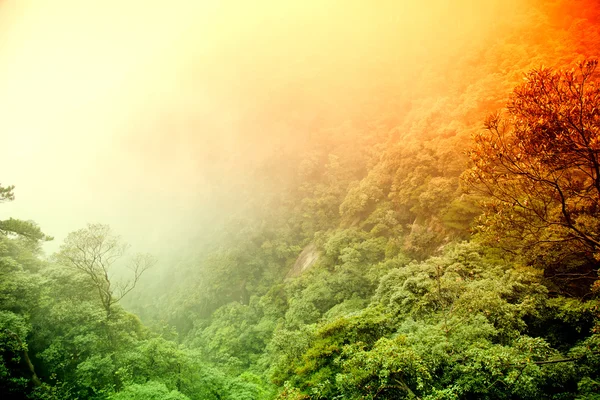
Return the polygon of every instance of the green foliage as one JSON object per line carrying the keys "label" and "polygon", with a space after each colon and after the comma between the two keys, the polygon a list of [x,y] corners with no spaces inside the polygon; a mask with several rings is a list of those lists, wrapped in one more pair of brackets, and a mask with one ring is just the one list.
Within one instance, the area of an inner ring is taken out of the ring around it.
{"label": "green foliage", "polygon": [[0,391],[7,394],[16,395],[24,392],[28,389],[30,377],[23,365],[23,352],[27,350],[27,346],[23,341],[27,336],[31,327],[23,317],[8,311],[0,311]]}
{"label": "green foliage", "polygon": [[365,350],[365,345],[360,342],[345,346],[341,359],[342,372],[336,376],[336,383],[343,398],[354,399],[371,399],[381,396],[394,396],[410,398],[416,398],[415,391],[422,392],[430,383],[431,377],[425,365],[418,355],[405,344],[405,338],[400,335],[393,339],[380,338],[370,350]]}
{"label": "green foliage", "polygon": [[[596,302],[584,304],[549,298],[539,273],[529,268],[512,268],[481,247],[472,243],[463,243],[446,248],[444,255],[393,269],[382,278],[369,306],[365,309],[318,322],[310,331],[297,335],[303,338],[303,345],[294,348],[284,345],[270,349],[275,359],[273,377],[277,382],[288,381],[288,387],[281,397],[303,394],[311,398],[426,398],[431,399],[454,398],[539,398],[540,393],[554,393],[570,398],[577,393],[577,383],[585,376],[595,376],[580,356],[569,356],[591,332],[590,322],[596,319]],[[554,337],[555,329],[560,331],[560,319],[578,318],[572,323],[585,331],[562,342]],[[537,330],[536,323],[556,325],[552,330],[542,332]],[[276,332],[273,340],[279,340],[282,330]],[[588,345],[593,350],[588,357],[594,360],[594,345]],[[554,363],[545,362],[563,358],[567,360]]]}
{"label": "green foliage", "polygon": [[14,191],[14,186],[4,186],[0,185],[0,202],[10,201],[14,200],[14,196],[13,189]]}
{"label": "green foliage", "polygon": [[157,382],[150,381],[144,384],[135,384],[125,387],[124,390],[109,397],[110,400],[189,400],[188,397],[174,390],[170,391],[165,385]]}
{"label": "green foliage", "polygon": [[34,222],[18,220],[17,219],[10,218],[7,220],[0,221],[0,233],[6,235],[15,235],[20,236],[34,242],[43,241],[51,241],[53,238],[44,234]]}
{"label": "green foliage", "polygon": [[198,335],[191,339],[190,346],[201,349],[206,353],[206,357],[227,367],[237,370],[248,368],[251,364],[256,362],[267,344],[276,325],[276,321],[269,315],[264,312],[263,305],[259,303],[258,298],[254,297],[248,306],[235,302],[224,306],[215,311],[211,317],[210,324],[200,331]]}
{"label": "green foliage", "polygon": [[[51,236],[45,235],[33,221],[24,221],[12,218],[7,219],[9,220],[0,220],[0,234],[6,236],[16,236],[27,240],[35,246],[39,241],[50,241],[54,239]],[[14,200],[14,186],[10,186],[4,187],[0,184],[0,203]]]}
{"label": "green foliage", "polygon": [[[111,274],[126,247],[105,225],[91,225],[70,235],[52,262],[42,260],[41,242],[49,239],[34,223],[13,219],[0,221],[0,392],[14,398],[46,400],[75,399],[253,400],[282,399],[595,399],[600,387],[600,329],[597,292],[575,293],[580,281],[597,279],[596,247],[584,251],[562,228],[519,229],[532,220],[510,201],[497,208],[482,207],[485,214],[479,237],[469,237],[483,199],[465,194],[459,183],[467,158],[463,151],[468,136],[478,133],[482,115],[502,105],[509,90],[533,64],[562,64],[600,44],[596,24],[600,12],[594,5],[561,1],[514,6],[515,21],[499,21],[507,33],[488,45],[466,45],[464,51],[409,74],[395,73],[373,92],[310,113],[310,141],[258,170],[234,198],[245,200],[228,219],[200,239],[189,238],[194,250],[163,262],[164,273],[152,283],[142,281],[127,304],[119,301],[135,287],[147,263],[142,258],[134,259],[132,281],[119,285]],[[556,117],[513,121],[524,141],[531,141],[533,160],[557,162],[567,173],[552,177],[569,181],[567,194],[581,194],[580,180],[588,171],[571,172],[582,165],[560,157],[581,147],[563,146],[565,137],[556,134],[551,142],[539,140],[576,110],[587,111],[586,130],[597,131],[596,97],[554,109]],[[548,201],[536,202],[537,185],[506,186],[505,170],[492,169],[492,189],[518,189],[511,200],[522,202],[522,193],[532,195],[526,205],[566,224],[555,205],[556,194],[541,190]],[[597,235],[596,201],[584,194],[580,200],[566,201],[575,228]],[[522,258],[488,245],[508,242],[519,246],[557,237],[567,240],[546,245]],[[527,94],[540,94],[536,82],[564,82],[550,74],[533,74],[515,99],[532,100]],[[313,249],[317,260],[303,273],[289,272],[304,248]],[[481,157],[488,157],[499,147],[480,134]],[[14,200],[13,187],[0,187],[0,202]],[[597,141],[590,140],[591,157],[597,159]],[[524,146],[514,146],[509,154],[519,158]],[[551,145],[560,149],[536,160]],[[522,37],[536,37],[537,43],[523,43]],[[146,324],[125,309],[136,310]],[[342,110],[355,100],[350,113]],[[513,99],[513,108],[524,105]]]}

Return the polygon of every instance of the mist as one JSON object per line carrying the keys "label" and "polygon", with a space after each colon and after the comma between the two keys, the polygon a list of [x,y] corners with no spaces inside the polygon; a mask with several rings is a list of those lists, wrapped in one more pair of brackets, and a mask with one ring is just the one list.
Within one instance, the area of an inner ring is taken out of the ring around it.
{"label": "mist", "polygon": [[399,114],[416,98],[446,96],[449,89],[443,81],[433,82],[430,88],[416,87],[411,82],[425,70],[452,70],[452,62],[466,48],[481,46],[505,30],[501,23],[521,2],[451,2],[387,1],[370,4],[358,1],[256,2],[228,1],[124,1],[85,2],[73,0],[33,1],[3,1],[0,6],[0,119],[2,183],[16,185],[16,201],[2,206],[1,215],[34,220],[56,240],[46,246],[53,252],[67,233],[92,222],[107,223],[138,249],[154,249],[183,243],[238,209],[251,191],[253,173],[267,162],[284,163],[306,151],[315,137],[326,135],[328,127],[359,119],[382,90],[400,89],[394,94]]}
{"label": "mist", "polygon": [[0,397],[23,399],[145,400],[475,398],[596,398],[600,380],[600,217],[600,67],[600,4],[593,0],[289,0],[104,0],[0,0]]}

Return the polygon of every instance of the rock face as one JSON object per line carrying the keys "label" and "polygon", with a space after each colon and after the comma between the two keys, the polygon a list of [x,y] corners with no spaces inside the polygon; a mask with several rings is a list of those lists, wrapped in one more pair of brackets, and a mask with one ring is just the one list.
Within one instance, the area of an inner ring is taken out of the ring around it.
{"label": "rock face", "polygon": [[293,266],[287,274],[286,278],[291,278],[296,277],[300,275],[306,270],[310,268],[318,259],[320,255],[314,243],[311,243],[304,248],[298,257]]}

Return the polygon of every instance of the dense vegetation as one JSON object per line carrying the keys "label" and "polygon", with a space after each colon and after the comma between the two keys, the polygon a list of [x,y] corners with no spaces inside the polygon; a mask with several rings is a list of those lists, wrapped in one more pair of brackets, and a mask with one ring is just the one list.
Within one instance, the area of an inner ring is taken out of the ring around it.
{"label": "dense vegetation", "polygon": [[[189,253],[158,261],[149,254],[130,255],[127,245],[105,225],[92,224],[69,235],[56,254],[45,258],[40,246],[49,239],[35,223],[13,219],[0,221],[0,393],[18,399],[431,399],[600,399],[600,281],[598,277],[600,254],[600,69],[592,58],[600,47],[600,8],[590,2],[557,1],[549,5],[542,1],[520,9],[507,35],[485,44],[469,46],[447,66],[424,67],[418,76],[391,78],[379,97],[358,101],[361,113],[324,120],[310,132],[310,140],[294,158],[270,158],[245,189],[246,204]],[[17,201],[14,186],[0,186],[0,202]],[[154,269],[161,279],[143,280]]]}

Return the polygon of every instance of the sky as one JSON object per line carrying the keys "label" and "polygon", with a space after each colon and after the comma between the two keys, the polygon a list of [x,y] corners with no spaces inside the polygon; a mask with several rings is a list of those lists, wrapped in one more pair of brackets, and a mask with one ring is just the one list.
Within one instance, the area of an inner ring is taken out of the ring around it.
{"label": "sky", "polygon": [[223,204],[243,200],[228,198],[249,171],[274,155],[297,152],[310,135],[310,121],[327,117],[332,103],[350,104],[358,97],[369,97],[388,74],[406,79],[424,67],[423,63],[446,58],[473,41],[484,40],[498,17],[518,2],[512,1],[346,1],[136,0],[0,0],[0,185],[16,185],[16,201],[0,205],[0,219],[12,217],[36,221],[46,233],[57,239],[46,248],[53,252],[68,232],[85,227],[85,223],[107,223],[140,251],[193,239],[192,233],[213,222]]}
{"label": "sky", "polygon": [[[161,101],[185,89],[179,79],[181,69],[190,61],[188,32],[201,37],[202,29],[195,28],[197,15],[212,12],[210,2],[181,2],[176,9],[166,6],[167,2],[115,1],[4,1],[0,7],[0,122],[2,184],[16,184],[16,201],[2,206],[2,214],[36,221],[45,231],[59,239],[68,232],[83,227],[88,222],[110,223],[117,232],[123,231],[129,240],[136,241],[134,236],[141,235],[140,244],[153,240],[159,232],[175,229],[201,192],[193,188],[203,184],[201,176],[188,173],[194,166],[193,155],[184,147],[172,146],[165,157],[160,158],[161,143],[145,132],[166,129],[177,135],[177,120],[166,127],[158,114],[169,111],[170,105]],[[198,95],[193,101],[210,101]]]}

